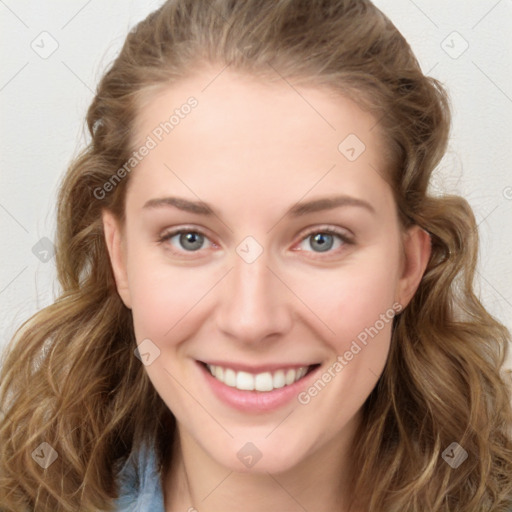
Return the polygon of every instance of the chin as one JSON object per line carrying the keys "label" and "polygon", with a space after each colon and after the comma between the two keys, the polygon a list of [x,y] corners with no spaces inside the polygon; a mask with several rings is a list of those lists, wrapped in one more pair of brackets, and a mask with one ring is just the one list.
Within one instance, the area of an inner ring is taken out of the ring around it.
{"label": "chin", "polygon": [[294,468],[302,463],[307,456],[303,443],[290,442],[290,437],[282,436],[273,440],[262,438],[257,440],[253,435],[244,439],[254,439],[254,441],[246,440],[240,442],[240,438],[231,440],[229,446],[222,447],[218,445],[215,450],[210,446],[205,448],[213,459],[219,464],[234,472],[255,474],[276,474],[285,472]]}

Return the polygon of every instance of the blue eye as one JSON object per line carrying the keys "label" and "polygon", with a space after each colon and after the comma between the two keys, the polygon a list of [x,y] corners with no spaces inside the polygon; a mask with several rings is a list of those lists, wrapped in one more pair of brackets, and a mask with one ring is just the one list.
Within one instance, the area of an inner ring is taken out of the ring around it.
{"label": "blue eye", "polygon": [[[207,238],[204,234],[200,232],[195,230],[183,229],[166,234],[160,238],[159,242],[170,241],[178,236],[177,241],[179,245],[179,249],[184,250],[187,252],[195,252],[202,248],[203,244]],[[175,246],[171,242],[171,245]]]}
{"label": "blue eye", "polygon": [[[335,244],[336,239],[338,239],[338,245],[335,249],[347,244],[353,243],[344,233],[331,229],[324,229],[320,230],[316,229],[315,231],[311,231],[302,239],[301,244],[307,243],[310,248],[313,249],[313,252],[321,253],[330,252]],[[308,250],[303,248],[302,248],[299,250]]]}
{"label": "blue eye", "polygon": [[[307,244],[309,248],[300,247],[300,251],[310,252],[310,248],[315,253],[323,253],[334,252],[345,245],[354,243],[345,232],[338,231],[335,229],[327,227],[308,231],[301,239],[300,246]],[[159,243],[168,242],[171,246],[171,251],[175,253],[193,253],[205,248],[204,243],[209,243],[210,247],[215,246],[204,233],[196,229],[181,228],[181,229],[164,234],[159,238]]]}

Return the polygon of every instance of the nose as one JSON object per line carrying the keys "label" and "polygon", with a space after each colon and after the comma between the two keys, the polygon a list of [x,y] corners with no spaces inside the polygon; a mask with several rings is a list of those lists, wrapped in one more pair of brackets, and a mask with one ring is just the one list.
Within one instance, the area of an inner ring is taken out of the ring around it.
{"label": "nose", "polygon": [[233,258],[233,268],[223,281],[216,310],[216,326],[226,336],[242,343],[249,344],[257,343],[271,337],[277,338],[284,335],[291,327],[290,299],[293,295],[278,276],[276,271],[269,267],[265,251],[254,262],[248,263],[236,253]]}

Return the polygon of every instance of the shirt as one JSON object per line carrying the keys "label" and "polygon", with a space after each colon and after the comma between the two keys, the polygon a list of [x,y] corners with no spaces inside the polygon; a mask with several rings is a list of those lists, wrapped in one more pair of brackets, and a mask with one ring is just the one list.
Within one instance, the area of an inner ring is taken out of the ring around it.
{"label": "shirt", "polygon": [[118,475],[118,481],[120,488],[119,498],[114,503],[116,506],[116,512],[165,512],[164,507],[164,501],[159,472],[158,472],[154,450],[145,445],[138,453],[132,453],[126,461]]}

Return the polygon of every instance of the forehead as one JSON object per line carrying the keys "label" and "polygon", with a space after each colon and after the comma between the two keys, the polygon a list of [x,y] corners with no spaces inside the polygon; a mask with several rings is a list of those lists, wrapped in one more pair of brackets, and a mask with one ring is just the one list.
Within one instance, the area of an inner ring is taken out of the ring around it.
{"label": "forehead", "polygon": [[[273,81],[264,81],[226,69],[206,69],[187,79],[161,89],[158,93],[149,94],[141,105],[134,135],[135,147],[142,145],[150,136],[155,146],[132,174],[131,181],[149,190],[161,187],[164,180],[175,181],[178,176],[186,177],[187,182],[203,192],[209,191],[212,180],[217,187],[236,184],[261,191],[265,187],[278,191],[291,190],[297,201],[310,186],[327,192],[333,186],[344,186],[347,193],[360,193],[362,188],[375,188],[388,186],[383,180],[385,165],[385,143],[380,134],[376,118],[345,97],[326,88],[299,86],[280,78]],[[184,108],[190,101],[193,97],[196,106]]]}
{"label": "forehead", "polygon": [[[170,85],[148,90],[143,96],[135,128],[137,138],[149,133],[160,123],[164,122],[192,97],[198,101],[198,108],[194,109],[194,130],[197,136],[208,135],[207,139],[212,140],[211,127],[228,132],[228,128],[243,127],[247,129],[249,123],[253,135],[260,135],[254,142],[264,141],[265,135],[274,140],[283,127],[296,134],[307,129],[307,137],[314,137],[316,145],[321,138],[328,144],[335,143],[348,129],[369,143],[379,143],[379,127],[376,119],[342,94],[324,86],[300,85],[277,75],[270,81],[233,71],[228,68],[204,67],[193,76]],[[237,143],[243,134],[236,129],[233,134]]]}

